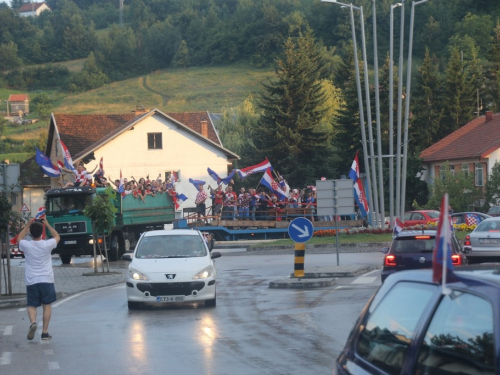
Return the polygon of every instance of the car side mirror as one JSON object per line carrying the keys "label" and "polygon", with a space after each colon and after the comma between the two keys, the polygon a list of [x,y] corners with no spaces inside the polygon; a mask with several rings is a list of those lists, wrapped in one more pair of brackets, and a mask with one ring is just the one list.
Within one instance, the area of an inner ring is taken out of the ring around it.
{"label": "car side mirror", "polygon": [[124,254],[123,254],[121,258],[123,260],[128,261],[132,261],[132,257],[131,254],[126,254],[128,253]]}
{"label": "car side mirror", "polygon": [[389,251],[389,247],[385,247],[381,249],[381,252],[385,254],[387,254]]}
{"label": "car side mirror", "polygon": [[220,252],[212,252],[211,255],[211,259],[221,258],[220,257],[222,256]]}

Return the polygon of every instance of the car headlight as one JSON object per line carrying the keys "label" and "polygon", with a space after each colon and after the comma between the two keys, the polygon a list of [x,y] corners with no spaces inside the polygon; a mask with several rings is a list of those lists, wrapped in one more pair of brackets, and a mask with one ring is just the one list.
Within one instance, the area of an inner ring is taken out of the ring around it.
{"label": "car headlight", "polygon": [[207,278],[211,276],[213,272],[213,267],[214,266],[210,265],[209,266],[198,272],[193,278],[194,279],[203,279]]}
{"label": "car headlight", "polygon": [[129,277],[135,280],[141,280],[148,281],[149,279],[148,277],[139,271],[133,268],[129,268]]}

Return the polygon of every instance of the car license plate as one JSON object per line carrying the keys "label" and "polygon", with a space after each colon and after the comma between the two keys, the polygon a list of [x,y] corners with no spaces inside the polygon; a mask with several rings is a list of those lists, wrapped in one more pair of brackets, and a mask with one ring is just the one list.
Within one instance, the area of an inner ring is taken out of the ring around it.
{"label": "car license plate", "polygon": [[77,244],[77,241],[75,240],[71,240],[69,241],[65,241],[64,244],[68,245],[73,244]]}
{"label": "car license plate", "polygon": [[185,296],[180,295],[176,296],[156,296],[157,302],[183,302],[185,297]]}
{"label": "car license plate", "polygon": [[489,238],[491,239],[479,239],[479,243],[482,244],[497,244],[499,243],[499,239],[495,239]]}

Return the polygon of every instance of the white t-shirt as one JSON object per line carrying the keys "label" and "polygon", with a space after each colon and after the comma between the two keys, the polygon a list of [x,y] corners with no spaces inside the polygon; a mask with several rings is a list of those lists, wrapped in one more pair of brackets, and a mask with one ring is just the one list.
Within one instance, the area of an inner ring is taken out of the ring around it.
{"label": "white t-shirt", "polygon": [[25,270],[25,279],[26,285],[32,285],[38,283],[54,283],[54,276],[52,266],[52,260],[51,253],[52,249],[56,248],[57,244],[55,239],[52,238],[47,240],[32,241],[22,240],[19,243],[19,249],[24,252],[26,265]]}

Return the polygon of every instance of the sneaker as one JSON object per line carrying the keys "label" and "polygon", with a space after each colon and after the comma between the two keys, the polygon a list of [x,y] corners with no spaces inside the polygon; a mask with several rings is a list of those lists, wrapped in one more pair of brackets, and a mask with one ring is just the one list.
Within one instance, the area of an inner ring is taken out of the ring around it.
{"label": "sneaker", "polygon": [[29,331],[27,337],[28,340],[33,340],[34,337],[37,329],[37,323],[32,323],[29,329]]}
{"label": "sneaker", "polygon": [[48,332],[46,333],[42,333],[41,336],[41,340],[50,340],[52,337]]}

